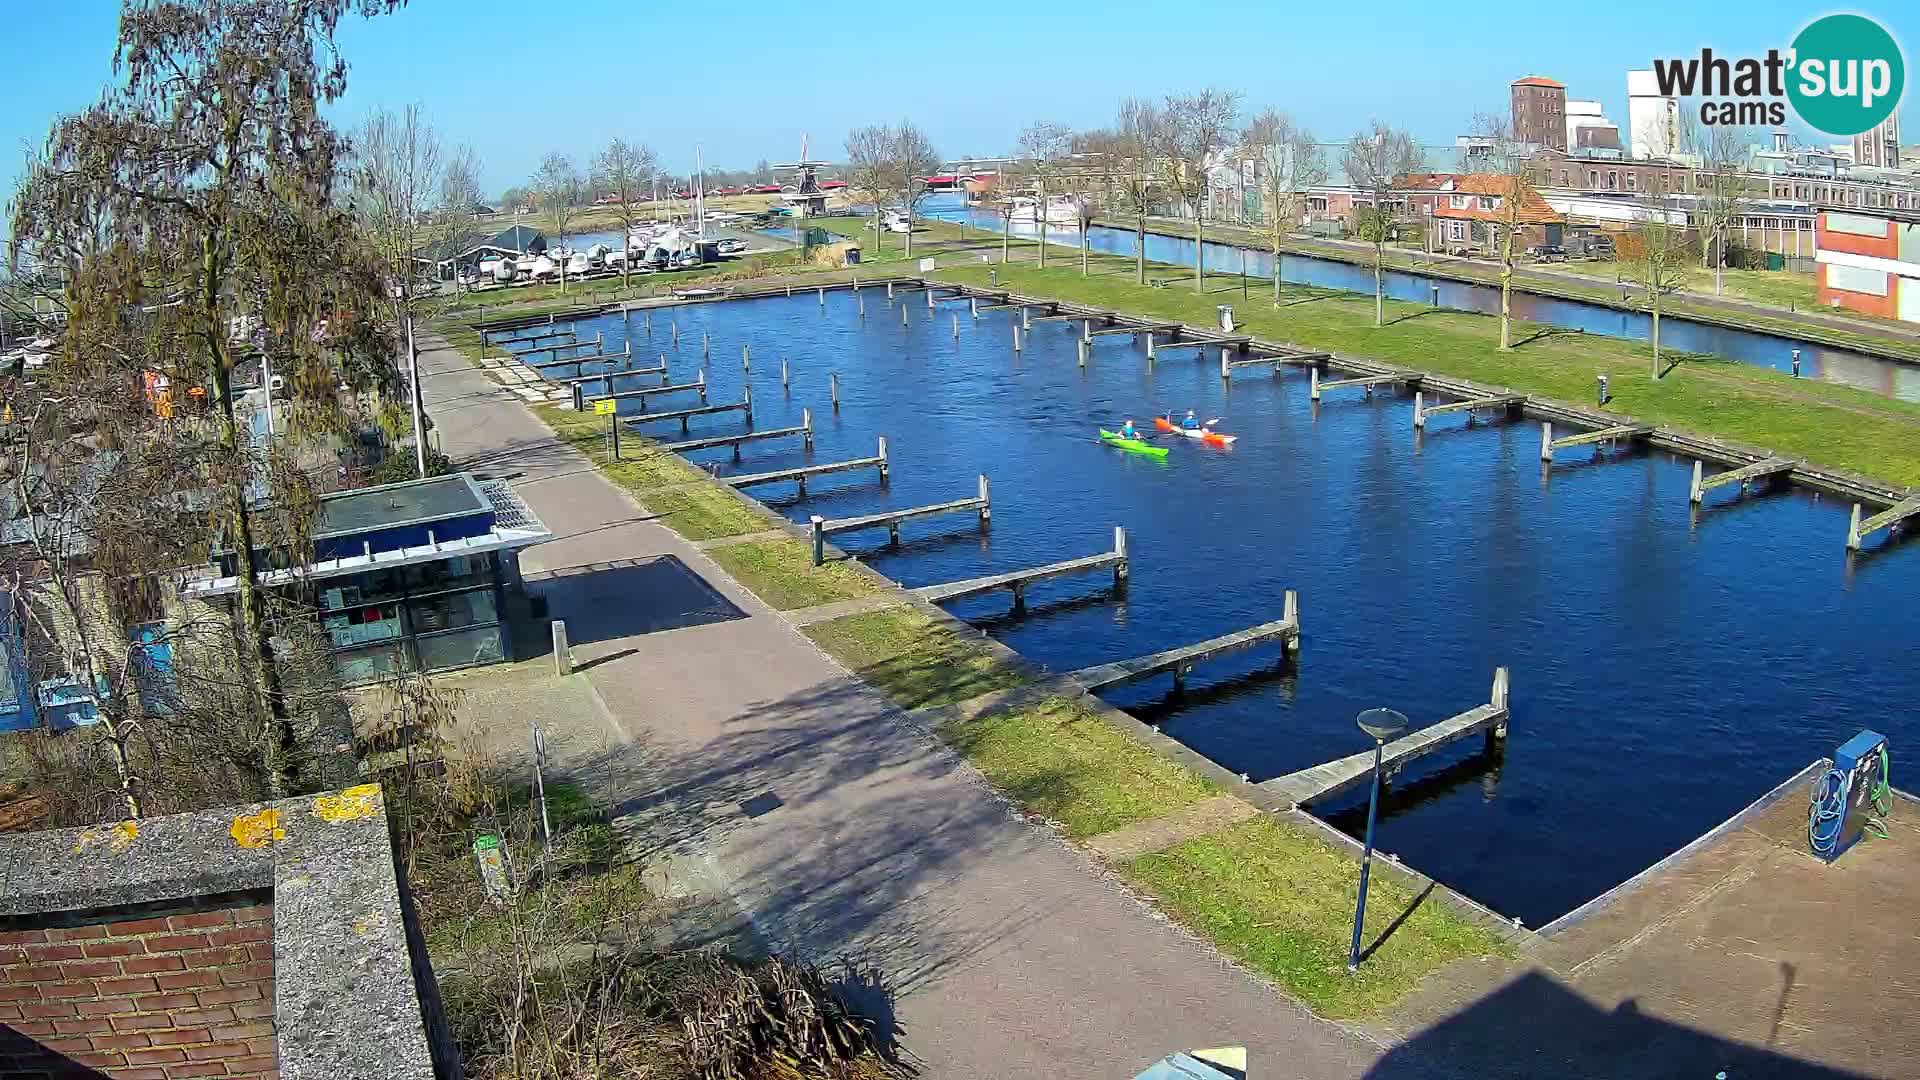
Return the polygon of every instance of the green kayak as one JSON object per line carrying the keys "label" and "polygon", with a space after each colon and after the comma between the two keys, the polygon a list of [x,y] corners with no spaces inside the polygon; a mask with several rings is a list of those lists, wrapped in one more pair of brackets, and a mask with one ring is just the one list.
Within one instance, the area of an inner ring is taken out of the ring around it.
{"label": "green kayak", "polygon": [[1117,433],[1101,429],[1098,434],[1102,440],[1110,445],[1133,452],[1147,455],[1157,458],[1165,458],[1169,452],[1167,448],[1153,445],[1138,439],[1129,439]]}

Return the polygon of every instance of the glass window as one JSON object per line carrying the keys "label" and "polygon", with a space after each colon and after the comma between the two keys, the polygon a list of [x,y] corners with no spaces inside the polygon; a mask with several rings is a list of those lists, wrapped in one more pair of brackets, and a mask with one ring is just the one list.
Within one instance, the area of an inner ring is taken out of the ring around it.
{"label": "glass window", "polygon": [[498,662],[504,659],[501,626],[495,625],[475,629],[459,631],[418,638],[415,643],[423,670],[429,670]]}
{"label": "glass window", "polygon": [[493,583],[493,559],[489,555],[464,556],[408,567],[410,590],[414,592],[430,592]]}
{"label": "glass window", "polygon": [[409,670],[411,666],[404,643],[395,642],[339,652],[335,655],[336,666],[342,680],[348,684],[362,683],[394,676]]}
{"label": "glass window", "polygon": [[396,601],[348,609],[325,616],[323,623],[336,648],[347,648],[395,639],[402,636],[400,606]]}
{"label": "glass window", "polygon": [[499,621],[493,589],[484,587],[473,591],[446,594],[413,600],[409,603],[412,628],[415,634],[423,635]]}

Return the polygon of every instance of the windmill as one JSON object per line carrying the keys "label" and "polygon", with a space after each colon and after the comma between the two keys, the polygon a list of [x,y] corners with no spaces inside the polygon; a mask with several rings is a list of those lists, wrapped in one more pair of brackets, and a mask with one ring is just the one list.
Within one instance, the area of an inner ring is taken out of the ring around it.
{"label": "windmill", "polygon": [[796,191],[783,193],[783,199],[793,205],[797,215],[803,217],[825,215],[827,194],[821,191],[817,177],[817,171],[831,163],[807,159],[808,139],[803,132],[800,160],[796,162],[772,165],[776,173],[790,173],[794,175]]}

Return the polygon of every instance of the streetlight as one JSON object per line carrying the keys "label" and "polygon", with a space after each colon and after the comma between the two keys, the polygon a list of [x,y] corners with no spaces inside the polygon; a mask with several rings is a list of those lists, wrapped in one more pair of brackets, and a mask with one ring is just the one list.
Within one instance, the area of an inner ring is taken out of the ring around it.
{"label": "streetlight", "polygon": [[1373,708],[1361,712],[1356,719],[1357,726],[1375,740],[1376,748],[1362,867],[1349,961],[1347,969],[1350,974],[1356,972],[1359,963],[1363,920],[1369,881],[1374,829],[1377,813],[1384,742],[1408,728],[1408,718],[1398,711],[1386,708]]}

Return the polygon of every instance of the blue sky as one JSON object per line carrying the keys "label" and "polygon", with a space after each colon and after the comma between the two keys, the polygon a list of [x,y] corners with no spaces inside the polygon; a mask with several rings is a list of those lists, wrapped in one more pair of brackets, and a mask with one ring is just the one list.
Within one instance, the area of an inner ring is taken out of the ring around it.
{"label": "blue sky", "polygon": [[[572,154],[583,164],[614,135],[650,143],[670,169],[691,169],[698,143],[710,164],[727,168],[792,159],[807,132],[818,156],[837,158],[849,127],[909,118],[928,131],[944,155],[991,154],[1009,149],[1022,126],[1042,119],[1086,128],[1109,122],[1122,95],[1154,96],[1209,85],[1242,90],[1249,107],[1284,107],[1329,140],[1342,139],[1374,116],[1411,129],[1422,141],[1449,142],[1479,112],[1505,108],[1508,81],[1535,72],[1565,81],[1571,97],[1599,99],[1614,122],[1625,125],[1625,71],[1659,56],[1695,55],[1703,44],[1727,55],[1752,55],[1786,43],[1805,21],[1837,9],[1875,16],[1906,44],[1920,34],[1920,5],[1882,1],[1841,8],[1763,0],[1638,0],[1576,7],[1488,0],[1450,7],[1387,1],[1361,5],[1188,1],[1173,5],[1067,0],[1017,9],[1017,22],[969,15],[967,5],[888,2],[656,4],[594,0],[528,4],[523,0],[415,0],[395,15],[345,24],[339,37],[352,71],[335,119],[351,125],[371,107],[419,103],[446,138],[475,146],[490,193],[525,179],[549,150]],[[21,146],[40,143],[53,116],[85,106],[109,77],[118,5],[107,0],[64,0],[58,3],[9,5],[0,58],[9,86],[0,118],[0,182],[9,192],[20,171]],[[796,25],[805,16],[819,19],[817,33]]]}

